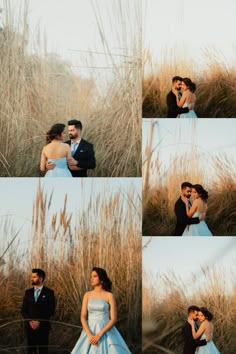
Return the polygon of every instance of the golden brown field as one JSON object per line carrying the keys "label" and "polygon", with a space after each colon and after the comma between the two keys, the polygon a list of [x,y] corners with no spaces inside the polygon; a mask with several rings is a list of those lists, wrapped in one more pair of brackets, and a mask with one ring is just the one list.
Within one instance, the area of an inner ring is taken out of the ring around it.
{"label": "golden brown field", "polygon": [[[213,340],[221,354],[233,354],[236,350],[236,326],[235,328],[236,302],[235,273],[231,270],[218,267],[217,264],[213,266],[209,264],[208,266],[202,266],[201,271],[189,275],[189,283],[184,282],[182,278],[176,275],[174,269],[161,275],[157,275],[154,279],[153,275],[143,270],[142,314],[143,322],[143,353],[148,354],[181,354],[183,351],[183,340],[182,329],[187,316],[187,308],[191,305],[203,306],[208,308],[213,314],[214,336]],[[231,291],[226,284],[226,276],[230,277],[234,285]],[[194,285],[200,278],[202,282],[200,287]],[[187,292],[192,286],[194,290],[192,293]],[[232,244],[231,247],[236,246]]]}
{"label": "golden brown field", "polygon": [[149,118],[155,117],[162,118],[167,117],[167,112],[166,97],[171,88],[171,78],[177,75],[184,77],[190,77],[197,85],[195,110],[199,118],[231,118],[236,117],[236,71],[234,66],[228,67],[224,62],[223,58],[217,53],[207,51],[206,58],[207,65],[203,68],[199,67],[198,63],[193,63],[187,59],[184,59],[178,51],[164,52],[162,62],[155,63],[151,57],[150,53],[147,49],[143,54],[142,110],[142,117]]}
{"label": "golden brown field", "polygon": [[[180,194],[180,186],[183,181],[191,181],[191,183],[199,183],[206,187],[209,193],[208,208],[206,221],[214,236],[236,236],[236,173],[234,163],[226,154],[222,153],[215,155],[210,154],[204,155],[193,142],[188,151],[183,154],[179,154],[178,149],[173,149],[170,168],[163,170],[159,160],[159,152],[153,158],[153,131],[156,127],[154,122],[150,124],[150,132],[149,141],[145,149],[143,156],[143,235],[150,236],[169,236],[173,235],[176,220],[174,212],[174,205]],[[214,174],[214,178],[209,184],[209,179],[208,170],[203,168],[201,163],[204,159],[209,166],[213,167]],[[154,144],[157,151],[161,142]],[[192,130],[194,137],[194,125],[193,123]],[[194,156],[194,164],[191,158]]]}
{"label": "golden brown field", "polygon": [[[32,36],[32,32],[28,25],[28,0],[23,1],[19,12],[14,8],[10,0],[4,0],[4,25],[0,32],[0,122],[1,130],[0,137],[1,141],[0,156],[0,176],[26,176],[30,177],[39,176],[39,162],[41,150],[45,142],[46,131],[55,123],[66,123],[72,117],[82,120],[84,126],[83,137],[94,144],[97,163],[97,170],[89,172],[93,176],[141,176],[141,170],[141,74],[141,26],[140,3],[136,8],[135,23],[129,27],[129,13],[131,5],[117,1],[113,2],[112,10],[102,16],[99,12],[99,2],[94,2],[94,19],[104,47],[104,54],[109,64],[102,73],[96,64],[96,59],[101,53],[88,51],[86,58],[82,60],[90,73],[90,78],[80,77],[67,62],[58,55],[47,51],[47,38],[39,31]],[[122,65],[114,60],[112,49],[106,45],[106,36],[102,26],[103,16],[109,16],[112,29],[119,28],[116,34],[122,49],[121,59]],[[32,54],[27,47],[29,41],[33,41],[35,49]],[[130,48],[130,38],[136,38],[132,43],[132,48]]]}
{"label": "golden brown field", "polygon": [[[68,205],[69,201],[65,193],[64,205],[58,206],[58,211],[51,211],[51,204],[56,190],[50,194],[45,193],[39,183],[37,194],[32,204],[32,223],[30,235],[23,240],[17,237],[11,245],[5,235],[10,235],[12,240],[18,231],[15,227],[14,218],[2,215],[0,222],[1,239],[0,246],[0,281],[1,285],[0,294],[0,336],[1,340],[0,349],[1,353],[20,353],[25,344],[23,337],[23,324],[20,311],[24,290],[30,286],[31,267],[41,267],[47,272],[46,285],[54,289],[57,300],[57,310],[53,320],[50,343],[51,351],[57,353],[69,353],[78,339],[81,331],[80,316],[81,302],[85,291],[90,290],[90,273],[93,266],[99,266],[105,268],[113,283],[113,290],[117,301],[118,315],[117,327],[124,337],[132,353],[140,354],[141,346],[141,232],[140,197],[131,185],[127,193],[108,191],[108,183],[106,187],[106,196],[100,192],[95,200],[92,196],[92,190],[87,208],[82,208],[81,212],[68,213]],[[87,188],[84,183],[83,189]]]}

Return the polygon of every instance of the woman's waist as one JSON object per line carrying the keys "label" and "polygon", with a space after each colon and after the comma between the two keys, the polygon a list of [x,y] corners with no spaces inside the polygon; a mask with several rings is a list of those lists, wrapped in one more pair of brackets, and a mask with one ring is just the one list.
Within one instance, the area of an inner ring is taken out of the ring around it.
{"label": "woman's waist", "polygon": [[96,321],[109,322],[109,314],[90,314],[88,317],[88,322]]}

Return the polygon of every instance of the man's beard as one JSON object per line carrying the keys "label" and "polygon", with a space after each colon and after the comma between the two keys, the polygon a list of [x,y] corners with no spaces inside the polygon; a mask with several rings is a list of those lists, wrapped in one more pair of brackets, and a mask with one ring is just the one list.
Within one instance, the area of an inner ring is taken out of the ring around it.
{"label": "man's beard", "polygon": [[181,91],[181,87],[178,87],[177,90],[180,91]]}
{"label": "man's beard", "polygon": [[69,134],[69,138],[71,139],[75,139],[79,136],[76,134],[77,135]]}
{"label": "man's beard", "polygon": [[32,281],[31,284],[34,285],[39,285],[39,281]]}

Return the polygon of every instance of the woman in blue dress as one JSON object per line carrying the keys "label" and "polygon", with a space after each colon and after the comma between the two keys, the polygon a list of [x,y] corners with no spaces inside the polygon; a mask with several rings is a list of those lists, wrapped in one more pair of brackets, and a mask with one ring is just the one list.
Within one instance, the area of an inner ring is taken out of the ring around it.
{"label": "woman in blue dress", "polygon": [[68,144],[64,143],[65,133],[65,124],[58,123],[53,125],[47,133],[47,143],[42,149],[40,165],[40,169],[43,173],[46,169],[46,164],[51,163],[53,168],[46,172],[45,177],[72,177],[71,173],[68,167],[68,163],[69,161],[71,166],[74,163],[76,166],[78,162],[71,157],[71,150]]}
{"label": "woman in blue dress", "polygon": [[199,347],[197,347],[195,354],[220,354],[219,350],[218,350],[213,341],[213,336],[214,328],[212,322],[213,316],[211,312],[206,308],[205,307],[201,307],[199,312],[198,310],[198,317],[201,324],[198,330],[196,332],[195,327],[195,325],[194,320],[188,320],[191,325],[193,338],[196,339],[200,337],[200,339],[205,339],[207,340],[207,344],[203,346]]}
{"label": "woman in blue dress", "polygon": [[131,353],[120,334],[114,325],[115,325],[117,318],[115,299],[111,291],[112,284],[105,270],[94,266],[91,276],[91,284],[94,289],[85,293],[82,304],[81,315],[81,321],[83,328],[83,330],[78,341],[72,351],[72,354],[122,354]]}
{"label": "woman in blue dress", "polygon": [[[205,216],[206,215],[208,206],[207,207],[208,193],[200,184],[196,184],[192,186],[192,195],[194,200],[192,205],[190,207],[188,198],[187,198],[183,196],[181,197],[186,207],[186,213],[189,218],[193,217],[199,217],[201,214]],[[213,236],[206,223],[203,219],[197,224],[195,224],[187,225],[182,236]]]}
{"label": "woman in blue dress", "polygon": [[186,108],[187,107],[189,108],[189,112],[181,114],[177,117],[182,118],[197,118],[197,116],[194,110],[194,107],[196,99],[195,90],[196,92],[196,84],[189,78],[183,78],[182,81],[181,88],[182,86],[182,91],[183,93],[181,98],[179,98],[177,90],[175,93],[178,107]]}

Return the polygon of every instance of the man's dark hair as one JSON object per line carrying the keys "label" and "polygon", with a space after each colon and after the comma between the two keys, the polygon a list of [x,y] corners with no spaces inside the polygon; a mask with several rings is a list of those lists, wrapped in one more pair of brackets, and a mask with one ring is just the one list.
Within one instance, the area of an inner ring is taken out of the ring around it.
{"label": "man's dark hair", "polygon": [[173,83],[177,81],[181,81],[184,79],[182,77],[178,76],[174,76],[172,79],[172,83]]}
{"label": "man's dark hair", "polygon": [[192,184],[189,182],[183,182],[181,185],[181,190],[182,190],[188,187],[191,188],[192,188]]}
{"label": "man's dark hair", "polygon": [[32,273],[36,273],[39,277],[43,279],[44,282],[46,276],[45,272],[41,269],[37,268],[33,268],[32,271]]}
{"label": "man's dark hair", "polygon": [[81,121],[74,119],[70,120],[68,122],[69,127],[71,125],[72,125],[76,126],[74,127],[81,130],[82,132],[82,125]]}
{"label": "man's dark hair", "polygon": [[195,311],[199,311],[200,310],[198,306],[194,305],[191,305],[188,309],[188,314]]}

